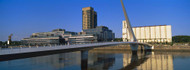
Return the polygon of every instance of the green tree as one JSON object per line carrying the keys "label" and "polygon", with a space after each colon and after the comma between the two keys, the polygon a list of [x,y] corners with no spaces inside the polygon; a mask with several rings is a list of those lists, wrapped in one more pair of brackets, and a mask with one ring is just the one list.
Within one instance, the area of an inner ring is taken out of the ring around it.
{"label": "green tree", "polygon": [[0,40],[0,46],[4,45],[3,44],[2,40],[1,42]]}
{"label": "green tree", "polygon": [[123,41],[122,38],[115,38],[114,41]]}
{"label": "green tree", "polygon": [[173,42],[176,43],[190,43],[190,36],[173,36],[172,39]]}

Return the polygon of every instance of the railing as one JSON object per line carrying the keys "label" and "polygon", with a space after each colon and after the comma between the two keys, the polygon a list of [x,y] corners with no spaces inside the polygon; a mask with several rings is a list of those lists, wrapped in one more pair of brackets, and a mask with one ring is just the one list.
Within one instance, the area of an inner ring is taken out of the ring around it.
{"label": "railing", "polygon": [[14,47],[4,48],[0,48],[0,55],[3,54],[17,53],[24,52],[29,52],[37,50],[36,51],[50,50],[54,49],[58,49],[61,48],[59,49],[72,48],[77,48],[81,47],[85,46],[83,47],[88,46],[96,46],[100,45],[101,47],[101,45],[114,43],[116,42],[99,42],[97,43],[93,43],[79,44],[65,45],[58,45],[54,44],[56,45],[41,46],[23,46],[25,47],[21,46],[17,47],[12,48]]}
{"label": "railing", "polygon": [[[79,44],[65,45],[58,45],[54,44],[56,45],[52,45],[44,46],[46,45],[42,46],[29,46],[21,47],[23,46],[18,47],[14,47],[4,48],[0,48],[0,55],[5,54],[19,53],[24,52],[33,52],[38,51],[53,50],[64,49],[79,48],[85,47],[98,46],[109,45],[126,44],[124,43],[132,44],[136,42],[99,42],[97,43],[93,43]],[[140,42],[139,44],[141,44]]]}
{"label": "railing", "polygon": [[17,49],[28,48],[32,48],[45,47],[50,47],[54,46],[52,47],[60,46],[73,45],[81,45],[88,44],[92,44],[105,43],[110,43],[108,42],[97,42],[95,43],[87,43],[73,44],[63,44],[65,45],[61,44],[53,44],[55,45],[51,44],[47,45],[42,45],[30,46],[31,45],[27,46],[26,45],[16,46],[11,46],[7,48],[4,48],[0,47],[0,50],[13,49]]}

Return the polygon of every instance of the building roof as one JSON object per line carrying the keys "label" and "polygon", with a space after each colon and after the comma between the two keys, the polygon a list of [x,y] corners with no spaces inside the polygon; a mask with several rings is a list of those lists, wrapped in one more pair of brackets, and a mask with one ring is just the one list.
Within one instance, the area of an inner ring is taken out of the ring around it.
{"label": "building roof", "polygon": [[143,27],[148,27],[159,26],[169,26],[167,25],[152,25],[148,26],[135,26],[132,28]]}
{"label": "building roof", "polygon": [[65,29],[56,29],[52,30],[52,32],[57,31],[65,31]]}
{"label": "building roof", "polygon": [[95,8],[91,7],[86,7],[82,8],[82,10],[93,10]]}
{"label": "building roof", "polygon": [[98,26],[95,28],[107,28],[108,30],[108,27],[104,26]]}

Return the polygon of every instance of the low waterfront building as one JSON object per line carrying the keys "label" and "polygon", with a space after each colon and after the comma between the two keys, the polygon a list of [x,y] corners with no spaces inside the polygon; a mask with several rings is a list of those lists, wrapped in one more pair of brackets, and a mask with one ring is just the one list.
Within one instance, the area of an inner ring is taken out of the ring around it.
{"label": "low waterfront building", "polygon": [[97,37],[93,35],[87,34],[85,35],[78,35],[69,37],[68,45],[69,44],[82,44],[93,43],[97,42]]}
{"label": "low waterfront building", "polygon": [[[136,37],[138,42],[149,43],[171,43],[172,41],[172,36],[171,25],[157,25],[153,26],[146,26],[134,27],[132,28],[134,33]],[[123,21],[122,36],[123,41],[129,41],[129,33],[127,29],[127,26],[126,21]]]}
{"label": "low waterfront building", "polygon": [[77,33],[75,32],[66,31],[65,29],[56,29],[51,32],[46,32],[34,33],[28,38],[26,38],[22,39],[23,44],[30,45],[41,45],[56,44],[63,44],[67,43],[69,37],[73,35],[77,35]]}
{"label": "low waterfront building", "polygon": [[111,31],[113,30],[109,30],[108,27],[104,26],[98,26],[98,27],[90,29],[85,29],[81,32],[78,33],[78,35],[74,35],[70,37],[69,38],[69,43],[72,44],[81,44],[90,43],[101,42],[105,42],[114,40],[115,36],[115,34]]}
{"label": "low waterfront building", "polygon": [[97,37],[97,41],[99,42],[110,41],[114,40],[115,36],[116,35],[112,32],[113,31],[108,28],[109,27],[103,26],[98,26],[98,27],[90,29],[84,29],[82,32],[78,33],[83,35],[88,34],[92,34]]}

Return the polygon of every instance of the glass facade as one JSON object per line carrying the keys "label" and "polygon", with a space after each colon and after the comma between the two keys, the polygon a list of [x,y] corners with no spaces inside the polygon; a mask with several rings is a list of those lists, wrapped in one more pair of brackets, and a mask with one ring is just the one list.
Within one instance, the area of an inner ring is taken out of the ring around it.
{"label": "glass facade", "polygon": [[87,34],[92,34],[97,37],[97,41],[101,41],[99,42],[104,41],[110,41],[114,40],[115,36],[115,34],[111,31],[113,30],[109,30],[108,27],[102,26],[98,26],[98,27],[91,29],[86,29],[82,31]]}

